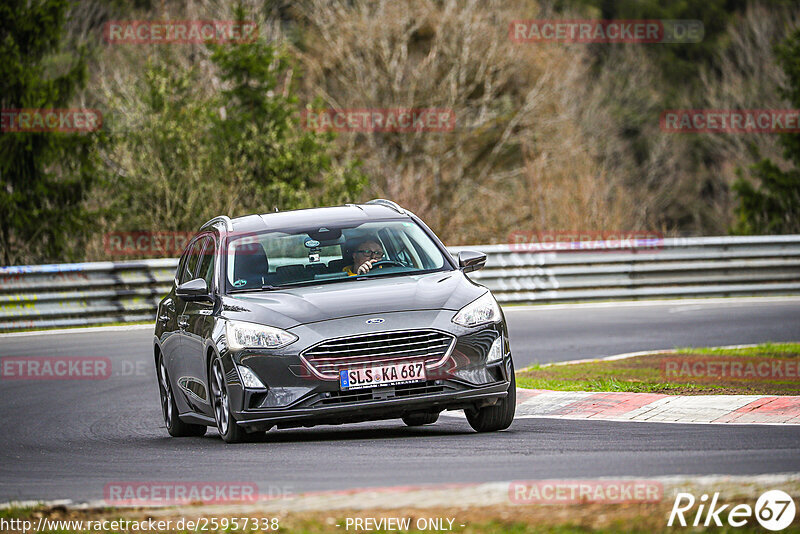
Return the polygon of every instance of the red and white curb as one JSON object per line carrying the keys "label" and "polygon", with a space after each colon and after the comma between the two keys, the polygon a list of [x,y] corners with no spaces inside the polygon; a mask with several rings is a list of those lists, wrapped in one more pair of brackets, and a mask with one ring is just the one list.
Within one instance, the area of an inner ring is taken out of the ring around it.
{"label": "red and white curb", "polygon": [[800,396],[726,395],[708,395],[686,396],[643,393],[560,391],[517,389],[517,418],[547,418],[643,422],[765,424],[800,424]]}
{"label": "red and white curb", "polygon": [[[617,421],[713,424],[729,423],[738,424],[800,424],[800,396],[732,395],[707,395],[685,396],[647,393],[560,391],[523,389],[517,388],[517,418],[547,418]],[[556,366],[619,360],[648,355],[679,353],[677,349],[626,353],[600,358],[568,361],[544,364],[539,367]],[[757,345],[731,345],[716,348],[725,349],[737,349],[753,347]]]}

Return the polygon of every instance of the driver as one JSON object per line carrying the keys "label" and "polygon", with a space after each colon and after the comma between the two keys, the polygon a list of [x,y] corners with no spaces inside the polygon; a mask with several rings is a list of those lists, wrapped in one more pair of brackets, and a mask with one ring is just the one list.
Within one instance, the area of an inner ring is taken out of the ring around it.
{"label": "driver", "polygon": [[353,259],[353,263],[342,269],[350,276],[365,274],[372,268],[373,264],[381,260],[384,254],[383,248],[380,243],[373,239],[368,239],[359,243],[356,247],[352,255]]}

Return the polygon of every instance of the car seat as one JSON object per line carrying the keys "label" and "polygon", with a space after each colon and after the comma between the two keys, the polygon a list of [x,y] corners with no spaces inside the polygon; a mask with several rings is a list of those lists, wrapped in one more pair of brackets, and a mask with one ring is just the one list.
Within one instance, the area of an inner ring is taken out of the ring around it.
{"label": "car seat", "polygon": [[233,282],[234,287],[251,287],[256,286],[260,287],[266,283],[265,280],[269,273],[269,265],[267,256],[264,247],[259,243],[246,243],[235,248],[234,257]]}

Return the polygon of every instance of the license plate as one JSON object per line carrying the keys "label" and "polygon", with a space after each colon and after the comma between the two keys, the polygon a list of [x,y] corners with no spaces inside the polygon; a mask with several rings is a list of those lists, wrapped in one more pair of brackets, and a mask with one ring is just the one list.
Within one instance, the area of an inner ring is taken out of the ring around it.
{"label": "license plate", "polygon": [[412,383],[426,380],[424,362],[410,362],[345,370],[340,370],[340,389],[345,390],[350,390],[381,386]]}

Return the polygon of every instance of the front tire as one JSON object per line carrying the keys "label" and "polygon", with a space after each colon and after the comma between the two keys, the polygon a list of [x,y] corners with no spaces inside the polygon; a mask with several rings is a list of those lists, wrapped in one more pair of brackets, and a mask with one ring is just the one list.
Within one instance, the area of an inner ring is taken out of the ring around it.
{"label": "front tire", "polygon": [[191,424],[183,422],[179,417],[178,412],[163,356],[164,355],[160,355],[158,361],[159,388],[163,419],[168,432],[172,437],[201,437],[206,433],[207,427],[204,425]]}
{"label": "front tire", "polygon": [[220,358],[213,358],[209,370],[209,383],[211,387],[211,399],[218,431],[223,440],[228,443],[239,443],[248,441],[249,434],[237,424],[231,413],[230,400],[228,393],[223,366]]}
{"label": "front tire", "polygon": [[516,385],[514,369],[512,364],[511,371],[511,379],[508,394],[505,398],[499,401],[494,405],[475,410],[466,410],[465,413],[470,426],[477,432],[492,432],[507,429],[513,421],[515,413],[516,403]]}

